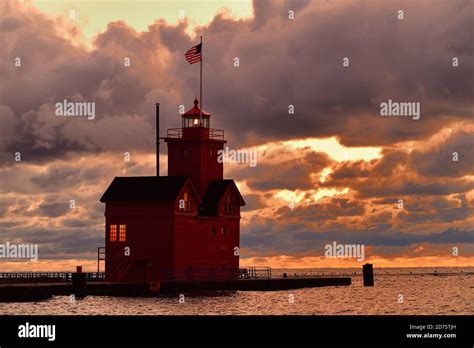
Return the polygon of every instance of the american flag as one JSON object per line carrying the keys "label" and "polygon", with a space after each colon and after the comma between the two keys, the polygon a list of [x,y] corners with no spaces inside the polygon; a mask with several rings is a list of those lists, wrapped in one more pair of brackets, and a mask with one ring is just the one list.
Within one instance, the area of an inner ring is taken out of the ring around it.
{"label": "american flag", "polygon": [[185,54],[185,59],[191,64],[193,64],[202,60],[202,43],[201,43],[197,45],[188,50]]}

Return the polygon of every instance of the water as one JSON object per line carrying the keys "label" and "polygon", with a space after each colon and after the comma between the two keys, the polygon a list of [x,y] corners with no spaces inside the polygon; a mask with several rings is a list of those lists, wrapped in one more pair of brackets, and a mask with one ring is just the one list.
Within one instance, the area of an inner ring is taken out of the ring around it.
{"label": "water", "polygon": [[[56,296],[47,301],[28,303],[0,303],[0,314],[65,315],[281,315],[285,314],[298,315],[354,315],[358,314],[445,315],[474,314],[474,267],[437,269],[438,276],[432,275],[434,269],[421,268],[417,269],[391,269],[375,270],[375,287],[363,287],[360,270],[350,269],[314,270],[274,270],[272,274],[277,275],[286,272],[293,276],[295,272],[300,276],[314,274],[350,274],[352,278],[352,286],[336,287],[311,288],[283,291],[255,292],[227,292],[210,294],[186,295],[184,304],[180,304],[177,296],[146,298],[104,297],[90,296],[71,304],[68,296]],[[403,294],[403,303],[399,303],[399,294]],[[294,303],[289,302],[289,298],[294,298]]]}

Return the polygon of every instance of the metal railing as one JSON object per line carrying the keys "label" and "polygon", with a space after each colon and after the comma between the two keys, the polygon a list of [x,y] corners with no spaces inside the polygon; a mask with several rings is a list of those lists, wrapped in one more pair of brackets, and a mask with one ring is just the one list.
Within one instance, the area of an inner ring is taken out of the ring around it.
{"label": "metal railing", "polygon": [[242,279],[255,279],[264,278],[268,279],[272,278],[272,271],[270,267],[249,267],[241,270],[243,274],[241,276]]}
{"label": "metal railing", "polygon": [[209,138],[211,139],[224,140],[224,130],[210,128],[209,131]]}
{"label": "metal railing", "polygon": [[259,267],[237,268],[196,268],[191,267],[187,268],[176,268],[167,270],[166,275],[168,281],[212,281],[227,280],[250,279],[270,279],[272,275],[270,267]]}
{"label": "metal railing", "polygon": [[100,272],[100,261],[105,261],[106,259],[106,248],[104,247],[98,247],[97,252],[97,272]]}
{"label": "metal railing", "polygon": [[170,138],[182,138],[182,128],[171,128],[167,130],[167,137]]}
{"label": "metal railing", "polygon": [[105,272],[88,272],[87,275],[87,280],[90,281],[104,281],[105,279]]}
{"label": "metal railing", "polygon": [[[209,139],[220,140],[224,140],[224,130],[218,129],[209,128]],[[183,137],[183,128],[171,128],[167,130],[167,137],[170,138],[174,138],[178,139]]]}
{"label": "metal railing", "polygon": [[[72,272],[0,272],[0,283],[9,283],[14,282],[29,283],[56,282],[65,282],[72,281]],[[88,281],[101,281],[105,280],[105,272],[85,272]]]}
{"label": "metal railing", "polygon": [[[272,272],[270,267],[227,268],[196,268],[191,267],[187,268],[180,268],[168,269],[165,273],[166,281],[215,281],[257,279],[268,279],[272,278]],[[0,272],[0,283],[37,283],[60,282],[71,282],[73,272]],[[119,280],[131,264],[129,263],[118,262],[115,268],[108,272],[109,276],[113,276],[111,280]],[[85,272],[87,281],[91,282],[98,281],[106,281],[105,272]]]}

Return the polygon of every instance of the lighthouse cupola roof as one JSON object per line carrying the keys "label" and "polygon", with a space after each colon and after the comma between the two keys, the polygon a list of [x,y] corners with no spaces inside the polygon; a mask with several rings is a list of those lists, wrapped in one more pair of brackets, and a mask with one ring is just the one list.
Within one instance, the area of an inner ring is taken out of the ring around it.
{"label": "lighthouse cupola roof", "polygon": [[201,110],[199,106],[199,100],[195,98],[194,103],[194,107],[190,109],[182,115],[182,127],[185,128],[193,127],[197,127],[201,124],[202,127],[206,128],[210,128],[210,114],[204,110],[202,110],[202,124],[200,121],[201,114]]}
{"label": "lighthouse cupola roof", "polygon": [[[199,116],[201,111],[200,107],[199,106],[199,101],[198,99],[194,99],[194,107],[190,109],[182,115],[185,116]],[[210,114],[204,110],[202,110],[202,116],[210,117]]]}

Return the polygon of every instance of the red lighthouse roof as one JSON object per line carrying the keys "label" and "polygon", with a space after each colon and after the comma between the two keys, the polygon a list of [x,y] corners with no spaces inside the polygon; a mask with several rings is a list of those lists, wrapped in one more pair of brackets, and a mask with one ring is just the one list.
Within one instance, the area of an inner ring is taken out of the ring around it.
{"label": "red lighthouse roof", "polygon": [[188,181],[192,191],[194,191],[200,202],[200,197],[196,193],[189,178],[185,176],[169,176],[163,177],[149,176],[151,177],[143,176],[139,177],[115,177],[111,184],[103,195],[99,201],[104,202],[118,201],[127,202],[158,202],[175,201],[185,185]]}
{"label": "red lighthouse roof", "polygon": [[[194,107],[189,110],[185,113],[184,112],[183,116],[191,116],[200,115],[201,110],[198,105],[199,103],[198,99],[195,99],[194,102]],[[210,114],[204,110],[202,110],[202,115],[208,117],[210,116]]]}
{"label": "red lighthouse roof", "polygon": [[246,204],[237,187],[233,179],[227,179],[225,180],[214,180],[210,182],[208,187],[204,195],[200,212],[203,215],[214,216],[218,216],[218,206],[220,203],[222,198],[226,192],[230,187],[233,192],[232,194],[235,196],[239,203],[239,206],[245,206]]}

